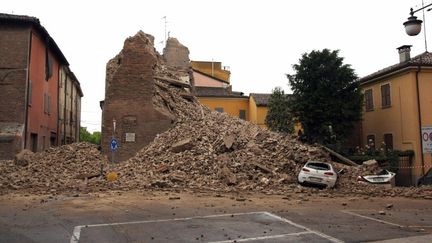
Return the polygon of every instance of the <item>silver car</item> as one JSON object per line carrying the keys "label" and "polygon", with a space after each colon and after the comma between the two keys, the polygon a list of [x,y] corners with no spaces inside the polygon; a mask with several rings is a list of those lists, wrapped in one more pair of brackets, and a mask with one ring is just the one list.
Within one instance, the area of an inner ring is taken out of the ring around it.
{"label": "silver car", "polygon": [[308,184],[312,184],[320,186],[325,186],[331,188],[335,186],[337,179],[337,173],[333,168],[331,164],[323,162],[315,161],[308,161],[303,167],[298,175],[298,181],[301,185]]}

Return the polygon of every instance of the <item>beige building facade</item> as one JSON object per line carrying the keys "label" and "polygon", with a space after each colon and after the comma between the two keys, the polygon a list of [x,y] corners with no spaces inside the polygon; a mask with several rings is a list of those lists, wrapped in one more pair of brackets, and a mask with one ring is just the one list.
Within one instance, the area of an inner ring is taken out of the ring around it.
{"label": "beige building facade", "polygon": [[72,71],[67,66],[63,66],[60,70],[59,87],[59,102],[58,113],[59,117],[58,128],[59,144],[62,145],[80,141],[79,140],[80,129],[81,111],[81,98],[83,95],[80,85],[76,77]]}

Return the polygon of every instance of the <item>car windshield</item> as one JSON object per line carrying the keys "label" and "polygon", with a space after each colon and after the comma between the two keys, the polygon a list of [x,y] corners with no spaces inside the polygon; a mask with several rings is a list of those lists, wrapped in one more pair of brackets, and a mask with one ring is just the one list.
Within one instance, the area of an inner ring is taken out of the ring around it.
{"label": "car windshield", "polygon": [[328,164],[316,162],[311,162],[306,165],[306,166],[313,169],[320,170],[330,170],[330,166]]}
{"label": "car windshield", "polygon": [[380,172],[375,175],[388,175],[389,174],[388,171],[385,170],[381,170]]}

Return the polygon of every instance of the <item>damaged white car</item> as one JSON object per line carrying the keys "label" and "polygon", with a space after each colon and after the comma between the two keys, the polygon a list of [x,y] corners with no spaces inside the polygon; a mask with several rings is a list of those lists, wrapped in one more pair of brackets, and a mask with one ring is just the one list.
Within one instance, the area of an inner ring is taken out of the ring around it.
{"label": "damaged white car", "polygon": [[372,175],[370,175],[358,176],[357,181],[362,183],[381,184],[390,184],[393,178],[395,177],[396,173],[386,170],[382,170],[376,174]]}
{"label": "damaged white car", "polygon": [[323,162],[313,161],[308,161],[303,167],[298,175],[298,181],[300,185],[311,184],[321,186],[325,186],[331,188],[335,186],[337,179],[337,174],[333,168],[331,164]]}

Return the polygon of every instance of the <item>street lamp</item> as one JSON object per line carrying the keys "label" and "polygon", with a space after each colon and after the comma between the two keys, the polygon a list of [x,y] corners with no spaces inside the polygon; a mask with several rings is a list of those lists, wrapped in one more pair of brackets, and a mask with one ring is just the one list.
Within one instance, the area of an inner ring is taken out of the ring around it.
{"label": "street lamp", "polygon": [[[414,11],[411,7],[410,11],[410,16],[407,21],[402,24],[405,26],[406,33],[410,36],[414,36],[418,35],[421,31],[421,26],[423,22],[422,20],[417,20],[417,17],[413,14],[428,7],[432,6],[432,3],[415,10]],[[416,75],[416,81],[417,101],[418,113],[418,117],[420,136],[420,147],[423,147],[422,130],[422,118],[420,97],[419,86],[419,75],[418,75],[421,69],[422,61],[422,57],[420,54],[420,62],[418,65],[418,69]],[[425,174],[424,159],[424,155],[425,154],[421,153],[422,173],[423,176]],[[426,29],[425,31],[425,49],[427,53]],[[432,9],[428,9],[427,11],[431,10]],[[423,16],[424,18],[424,13]]]}
{"label": "street lamp", "polygon": [[430,6],[432,6],[432,3],[415,10],[414,11],[412,7],[410,10],[410,16],[407,21],[402,24],[405,26],[406,33],[410,36],[414,36],[418,35],[421,31],[421,25],[423,22],[422,20],[418,20],[416,16],[414,16],[414,12],[415,13],[426,8]]}
{"label": "street lamp", "polygon": [[421,20],[417,20],[417,16],[413,16],[413,12],[411,7],[411,15],[408,19],[408,21],[404,22],[405,29],[407,34],[410,36],[414,36],[418,35],[421,31],[421,25],[423,21]]}

